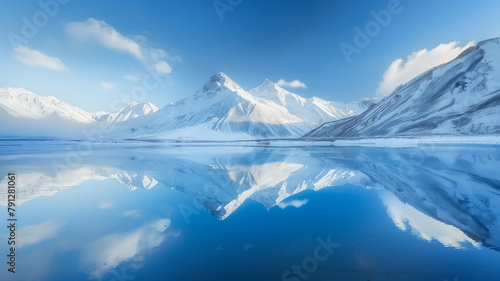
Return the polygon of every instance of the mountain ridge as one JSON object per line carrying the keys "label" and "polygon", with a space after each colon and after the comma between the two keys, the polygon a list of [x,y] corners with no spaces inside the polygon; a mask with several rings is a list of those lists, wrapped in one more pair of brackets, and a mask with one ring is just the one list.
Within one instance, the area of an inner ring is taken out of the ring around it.
{"label": "mountain ridge", "polygon": [[337,138],[396,137],[428,136],[441,135],[496,135],[500,134],[500,66],[500,38],[493,38],[479,43],[467,49],[453,60],[425,72],[398,88],[391,94],[378,103],[359,115],[341,120],[325,123],[305,135],[304,138],[313,139]]}

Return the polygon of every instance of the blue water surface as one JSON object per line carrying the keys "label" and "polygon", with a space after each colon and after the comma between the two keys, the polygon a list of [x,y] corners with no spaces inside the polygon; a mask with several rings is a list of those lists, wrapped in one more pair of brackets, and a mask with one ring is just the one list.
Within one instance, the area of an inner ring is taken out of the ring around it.
{"label": "blue water surface", "polygon": [[295,147],[221,146],[148,144],[95,144],[84,147],[80,143],[54,144],[30,144],[0,147],[0,155],[2,221],[7,222],[7,173],[16,172],[16,182],[16,274],[7,271],[8,233],[5,227],[1,229],[0,249],[2,257],[0,280],[356,280],[498,280],[500,276],[500,199],[499,148],[489,146],[455,147],[430,145],[416,148]]}

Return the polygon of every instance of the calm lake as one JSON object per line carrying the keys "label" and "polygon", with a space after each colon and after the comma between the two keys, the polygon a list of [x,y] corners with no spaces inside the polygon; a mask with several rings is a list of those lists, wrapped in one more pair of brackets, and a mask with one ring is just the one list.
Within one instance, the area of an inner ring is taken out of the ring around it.
{"label": "calm lake", "polygon": [[26,142],[15,146],[8,142],[0,146],[1,224],[8,225],[8,173],[16,173],[16,249],[15,274],[8,271],[9,228],[1,227],[0,253],[2,257],[0,280],[211,280],[433,280],[437,281],[498,280],[500,275],[500,149],[493,146],[442,146],[430,145],[414,148],[296,147],[218,146],[159,144],[67,144]]}

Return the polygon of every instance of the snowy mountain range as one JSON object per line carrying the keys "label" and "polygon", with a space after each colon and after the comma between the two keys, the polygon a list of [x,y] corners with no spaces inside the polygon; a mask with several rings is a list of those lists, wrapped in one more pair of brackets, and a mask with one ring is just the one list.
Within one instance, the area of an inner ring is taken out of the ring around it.
{"label": "snowy mountain range", "polygon": [[139,104],[133,101],[126,106],[116,111],[111,113],[103,112],[94,113],[93,117],[96,121],[101,122],[108,124],[122,122],[142,116],[148,115],[158,111],[158,107],[157,107],[151,103],[143,103]]}
{"label": "snowy mountain range", "polygon": [[[102,112],[90,113],[51,97],[41,97],[24,89],[4,88],[0,90],[0,108],[13,126],[0,128],[0,136],[63,136],[80,139],[84,138],[81,133],[84,129],[96,128],[100,123],[117,125],[112,132],[105,135],[106,138],[115,140],[132,138],[149,139],[234,140],[244,140],[260,138],[293,138],[300,137],[324,122],[335,120],[356,115],[375,103],[377,99],[366,99],[348,104],[326,101],[316,97],[306,99],[288,91],[267,80],[260,86],[248,92],[243,89],[226,75],[220,72],[210,78],[208,82],[192,96],[159,109],[151,103],[138,104],[134,102],[112,113]],[[53,126],[51,118],[66,123],[64,133],[60,130],[63,126]],[[31,119],[43,120],[36,123]],[[34,131],[34,127],[41,129]]]}
{"label": "snowy mountain range", "polygon": [[[165,137],[165,132],[168,139],[178,135],[187,138],[203,138],[209,135],[213,138],[241,139],[250,139],[254,137],[295,137],[307,132],[314,127],[293,115],[284,108],[268,100],[256,97],[248,93],[223,73],[220,73],[211,77],[205,85],[192,96],[173,104],[168,105],[155,113],[123,124],[118,129],[118,137],[123,138],[129,136],[153,136],[157,138]],[[175,136],[171,135],[172,130]]]}
{"label": "snowy mountain range", "polygon": [[307,99],[287,91],[267,80],[260,86],[247,92],[222,72],[210,77],[208,82],[192,96],[167,106],[147,116],[119,124],[117,132],[111,135],[112,138],[169,139],[200,140],[242,140],[260,138],[295,138],[303,135],[324,122],[352,116],[369,105],[370,101],[364,100],[350,104],[358,111],[350,110],[349,105],[326,101],[315,97]]}
{"label": "snowy mountain range", "polygon": [[496,38],[480,42],[475,46],[469,48],[452,61],[434,68],[420,75],[404,85],[399,87],[390,95],[360,115],[336,121],[326,123],[307,134],[305,138],[346,138],[419,136],[440,135],[500,135],[500,39]]}
{"label": "snowy mountain range", "polygon": [[159,109],[151,103],[138,104],[134,102],[112,113],[90,113],[52,97],[42,97],[23,89],[15,88],[0,88],[0,115],[5,121],[0,130],[0,136],[54,136],[79,139],[86,139],[82,133],[84,129],[97,128],[102,124],[115,124],[113,132],[106,132],[104,138],[113,140],[134,139],[185,140],[239,140],[291,138],[328,139],[384,137],[402,137],[455,135],[500,135],[500,38],[495,38],[481,42],[465,51],[452,61],[429,70],[396,89],[392,94],[381,101],[373,98],[347,104],[323,100],[317,97],[305,98],[290,92],[267,80],[261,85],[249,91],[245,90],[223,73],[212,76],[206,84],[192,96]]}
{"label": "snowy mountain range", "polygon": [[52,96],[46,97],[42,97],[24,89],[20,88],[0,88],[0,109],[9,114],[15,117],[38,119],[40,119],[51,116],[55,116],[72,121],[83,123],[92,123],[94,120],[91,114],[79,108],[59,100]]}
{"label": "snowy mountain range", "polygon": [[287,109],[289,113],[298,117],[304,121],[315,126],[318,126],[328,121],[341,119],[359,114],[368,108],[371,104],[376,103],[374,99],[361,100],[360,102],[354,102],[347,105],[339,102],[331,102],[315,97],[306,99],[300,96],[285,90],[274,83],[266,79],[262,85],[249,91],[250,94],[273,102]]}

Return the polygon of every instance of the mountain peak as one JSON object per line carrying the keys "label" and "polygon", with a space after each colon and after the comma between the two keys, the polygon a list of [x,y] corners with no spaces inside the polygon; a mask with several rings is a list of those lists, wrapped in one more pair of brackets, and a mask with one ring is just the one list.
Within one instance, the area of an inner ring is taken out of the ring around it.
{"label": "mountain peak", "polygon": [[488,43],[499,44],[500,44],[500,37],[494,37],[496,38],[492,38],[481,41],[477,43],[477,46],[480,46]]}
{"label": "mountain peak", "polygon": [[231,80],[226,74],[222,72],[218,72],[218,73],[212,76],[211,79],[211,80],[215,80],[221,82],[223,82],[227,80]]}
{"label": "mountain peak", "polygon": [[211,77],[209,80],[196,95],[197,96],[205,92],[215,92],[222,88],[226,88],[230,90],[235,92],[244,91],[241,87],[225,74],[221,72],[219,72]]}
{"label": "mountain peak", "polygon": [[234,83],[234,84],[236,83],[225,74],[221,72],[220,72],[216,74],[212,76],[211,76],[209,80],[205,85],[219,83],[217,84],[224,85],[230,83]]}
{"label": "mountain peak", "polygon": [[277,86],[277,85],[268,79],[265,79],[265,80],[261,86],[262,87],[270,88],[273,87]]}
{"label": "mountain peak", "polygon": [[133,107],[137,105],[138,103],[136,101],[132,100],[126,107]]}
{"label": "mountain peak", "polygon": [[500,92],[500,42],[496,37],[479,43],[475,46],[467,49],[451,61],[426,71],[400,87],[391,94],[356,117],[324,124],[306,135],[306,137],[321,138],[345,138],[400,137],[429,136],[500,135],[500,114],[499,110]]}

